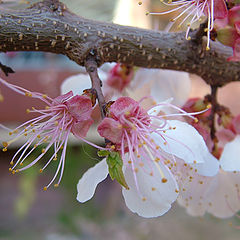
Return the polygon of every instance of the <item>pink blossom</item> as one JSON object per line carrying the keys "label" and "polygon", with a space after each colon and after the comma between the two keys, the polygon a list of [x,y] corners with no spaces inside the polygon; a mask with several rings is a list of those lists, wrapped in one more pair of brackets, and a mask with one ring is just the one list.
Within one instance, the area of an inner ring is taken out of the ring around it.
{"label": "pink blossom", "polygon": [[216,23],[217,35],[217,39],[222,43],[233,48],[233,56],[229,57],[227,61],[240,61],[240,6],[235,6],[228,11],[228,15],[223,19],[219,20],[218,19]]}
{"label": "pink blossom", "polygon": [[[199,21],[201,21],[202,16],[206,16],[208,20],[207,27],[206,29],[207,33],[208,40],[206,49],[209,50],[210,40],[210,33],[213,29],[214,25],[214,20],[217,19],[222,19],[226,17],[227,15],[227,9],[226,4],[224,0],[189,0],[191,1],[185,0],[179,0],[175,1],[171,1],[165,2],[163,1],[164,4],[168,6],[173,7],[173,9],[164,12],[158,13],[154,13],[152,12],[148,14],[155,15],[160,15],[178,11],[181,13],[174,18],[170,21],[174,22],[182,17],[184,19],[180,22],[179,27],[184,23],[187,22],[187,24],[186,39],[190,40],[189,33],[191,26],[195,23]],[[187,20],[190,19],[190,21]]]}
{"label": "pink blossom", "polygon": [[[102,121],[98,127],[99,134],[110,141],[109,150],[118,151],[122,157],[123,163],[123,173],[129,189],[123,188],[122,191],[126,204],[130,210],[144,217],[155,217],[160,216],[167,212],[177,197],[179,192],[178,179],[178,172],[184,170],[181,164],[182,161],[193,170],[204,176],[214,176],[218,171],[218,162],[209,152],[203,139],[193,127],[186,123],[175,120],[169,120],[181,115],[186,115],[193,118],[191,115],[172,105],[168,102],[163,102],[152,107],[148,111],[140,106],[141,101],[138,102],[128,97],[121,97],[110,106],[107,117]],[[93,195],[97,184],[106,178],[108,171],[106,159],[104,159],[84,174],[78,184],[78,201],[84,202],[90,199]],[[167,115],[162,112],[162,109],[167,107],[172,108],[178,112]],[[92,183],[88,191],[83,189],[88,181]],[[95,175],[97,175],[97,179],[91,179]],[[97,174],[101,169],[101,173]]]}
{"label": "pink blossom", "polygon": [[110,71],[108,75],[108,77],[106,81],[107,85],[119,91],[120,93],[128,86],[132,79],[133,75],[133,71],[132,67],[129,67],[123,64],[117,63]]}
{"label": "pink blossom", "polygon": [[[28,138],[15,154],[10,162],[12,166],[9,170],[13,173],[25,170],[37,163],[53,145],[54,150],[53,154],[45,165],[45,166],[40,169],[40,173],[49,165],[51,161],[59,161],[55,175],[50,182],[44,189],[46,190],[55,180],[59,173],[60,177],[54,186],[58,186],[62,177],[64,168],[67,144],[70,133],[72,133],[78,138],[88,143],[84,138],[93,122],[91,117],[92,109],[92,103],[90,98],[86,96],[80,95],[73,96],[71,91],[63,95],[57,97],[53,99],[46,95],[37,92],[33,92],[7,82],[0,78],[0,83],[20,94],[30,97],[39,99],[46,104],[45,109],[40,109],[32,108],[32,110],[27,109],[27,113],[36,113],[38,116],[22,124],[15,129],[9,132],[9,135],[16,135],[13,139],[7,142],[3,142],[3,151],[6,151],[8,146],[16,140],[25,136],[28,136]],[[32,154],[37,147],[44,145],[41,152],[31,163],[25,164],[25,160]]]}

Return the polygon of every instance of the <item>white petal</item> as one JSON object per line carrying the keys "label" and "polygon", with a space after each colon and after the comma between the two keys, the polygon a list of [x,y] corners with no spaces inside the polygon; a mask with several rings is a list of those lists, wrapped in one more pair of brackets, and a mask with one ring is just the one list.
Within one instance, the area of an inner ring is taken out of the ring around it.
{"label": "white petal", "polygon": [[182,159],[187,163],[203,163],[205,160],[205,155],[209,152],[205,143],[202,137],[195,128],[188,124],[177,120],[168,120],[168,125],[173,129],[165,131],[167,132],[163,135],[165,140],[159,137],[155,134],[152,135],[155,140],[165,152],[172,154]]}
{"label": "white petal", "polygon": [[[70,91],[73,91],[73,94],[76,95],[81,95],[85,89],[90,89],[91,87],[91,80],[88,74],[82,74],[79,74],[66,78],[63,82],[61,86],[61,94],[64,94]],[[105,81],[107,77],[106,73],[99,69],[99,76],[102,81]]]}
{"label": "white petal", "polygon": [[208,151],[205,155],[204,159],[205,161],[203,163],[191,164],[196,170],[197,168],[198,174],[199,174],[203,176],[214,176],[218,173],[219,169],[219,161],[209,152]]}
{"label": "white petal", "polygon": [[[177,196],[176,190],[178,187],[175,179],[167,168],[163,164],[159,163],[157,168],[155,164],[147,162],[147,160],[143,159],[138,159],[145,165],[142,167],[137,165],[138,171],[136,174],[138,188],[137,189],[133,171],[129,165],[124,170],[124,175],[127,183],[130,189],[126,190],[124,187],[122,191],[127,206],[132,212],[136,213],[141,216],[147,218],[160,216],[167,212],[171,208],[171,204],[176,200]],[[160,167],[165,176],[164,177],[168,180],[165,184],[161,182],[162,177],[158,168]],[[152,165],[152,167],[149,166]]]}
{"label": "white petal", "polygon": [[209,205],[209,197],[213,193],[212,189],[213,190],[215,185],[214,183],[215,179],[213,178],[200,176],[196,173],[194,171],[189,174],[191,177],[191,182],[190,179],[186,176],[182,176],[183,182],[179,184],[181,186],[178,201],[179,204],[187,209],[188,214],[192,216],[203,216],[207,210]]}
{"label": "white petal", "polygon": [[77,195],[77,200],[80,202],[85,202],[92,198],[94,194],[96,188],[98,184],[104,180],[107,177],[108,173],[108,166],[106,162],[106,159],[104,159],[98,163],[93,167],[87,170],[79,181],[77,187],[78,194]]}
{"label": "white petal", "polygon": [[240,209],[240,198],[239,191],[240,173],[233,173],[221,171],[217,176],[217,187],[208,200],[210,203],[211,201],[211,207],[208,208],[208,212],[219,218],[227,218],[232,216],[237,213]]}
{"label": "white petal", "polygon": [[174,99],[172,103],[177,106],[183,106],[183,105],[189,97],[191,89],[191,82],[189,76],[189,74],[185,72],[174,71],[170,70],[156,70],[155,74],[152,74],[151,78],[152,80],[151,94],[156,101],[160,102],[167,99],[172,97]]}
{"label": "white petal", "polygon": [[234,140],[226,144],[222,153],[220,160],[220,164],[223,170],[228,171],[240,171],[240,136],[238,135]]}

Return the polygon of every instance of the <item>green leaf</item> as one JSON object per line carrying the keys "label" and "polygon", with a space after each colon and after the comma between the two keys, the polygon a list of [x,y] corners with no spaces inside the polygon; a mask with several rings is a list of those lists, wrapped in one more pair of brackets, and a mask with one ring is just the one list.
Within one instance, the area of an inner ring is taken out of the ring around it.
{"label": "green leaf", "polygon": [[111,153],[107,150],[99,150],[98,152],[98,156],[101,157],[105,157],[109,155]]}
{"label": "green leaf", "polygon": [[107,162],[109,170],[109,174],[112,180],[116,179],[120,185],[121,185],[127,189],[129,189],[128,185],[127,184],[122,170],[123,164],[123,162],[119,153],[117,152],[109,152],[108,156],[107,157]]}

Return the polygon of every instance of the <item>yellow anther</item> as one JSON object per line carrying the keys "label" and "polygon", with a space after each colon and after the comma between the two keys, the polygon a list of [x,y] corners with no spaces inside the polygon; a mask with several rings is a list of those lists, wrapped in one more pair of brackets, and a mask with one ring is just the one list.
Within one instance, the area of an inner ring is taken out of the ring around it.
{"label": "yellow anther", "polygon": [[48,106],[46,106],[45,109],[47,110],[51,107]]}
{"label": "yellow anther", "polygon": [[140,158],[140,156],[141,155],[137,154],[137,158]]}
{"label": "yellow anther", "polygon": [[8,147],[8,142],[2,142],[2,144],[5,148]]}
{"label": "yellow anther", "polygon": [[14,175],[16,171],[14,169],[12,172],[13,176]]}
{"label": "yellow anther", "polygon": [[206,51],[209,51],[210,49],[211,48],[207,46],[206,49]]}
{"label": "yellow anther", "polygon": [[21,161],[20,166],[23,166],[23,163]]}
{"label": "yellow anther", "polygon": [[11,132],[9,132],[10,137],[13,133]]}
{"label": "yellow anther", "polygon": [[146,201],[146,198],[144,197],[143,196],[142,201]]}
{"label": "yellow anther", "polygon": [[19,171],[19,169],[17,169],[16,172],[17,174]]}
{"label": "yellow anther", "polygon": [[142,163],[141,161],[139,164],[140,167],[143,167],[144,165],[143,161]]}
{"label": "yellow anther", "polygon": [[46,151],[46,149],[44,148],[40,151],[43,153],[47,152]]}
{"label": "yellow anther", "polygon": [[45,192],[47,189],[46,185],[43,189]]}
{"label": "yellow anther", "polygon": [[187,40],[191,40],[191,38],[192,37],[188,36]]}
{"label": "yellow anther", "polygon": [[209,104],[205,107],[208,109],[209,109],[213,106],[210,104]]}
{"label": "yellow anther", "polygon": [[142,1],[140,1],[139,0],[138,5],[142,5]]}
{"label": "yellow anther", "polygon": [[35,133],[36,132],[35,129],[32,129],[32,132]]}
{"label": "yellow anther", "polygon": [[2,151],[5,152],[7,151],[7,148],[3,148]]}
{"label": "yellow anther", "polygon": [[160,147],[161,146],[156,146],[156,150],[158,150]]}
{"label": "yellow anther", "polygon": [[24,136],[27,136],[29,134],[25,133],[24,132]]}
{"label": "yellow anther", "polygon": [[164,142],[164,145],[167,145],[167,142]]}
{"label": "yellow anther", "polygon": [[150,176],[153,176],[153,172],[150,172]]}
{"label": "yellow anther", "polygon": [[9,171],[12,172],[12,168],[9,168]]}
{"label": "yellow anther", "polygon": [[27,114],[30,113],[30,109],[26,109],[26,112]]}
{"label": "yellow anther", "polygon": [[32,127],[34,127],[34,124],[32,123],[29,125]]}
{"label": "yellow anther", "polygon": [[140,149],[143,145],[142,144],[138,144],[138,146]]}
{"label": "yellow anther", "polygon": [[29,92],[25,92],[25,96],[31,97],[32,95],[33,94]]}
{"label": "yellow anther", "polygon": [[62,151],[63,147],[63,146],[61,146],[60,148]]}
{"label": "yellow anther", "polygon": [[194,122],[197,123],[198,123],[199,120],[196,118],[194,118]]}
{"label": "yellow anther", "polygon": [[58,126],[59,122],[57,121],[54,122],[55,126]]}
{"label": "yellow anther", "polygon": [[133,170],[137,173],[139,170],[140,169],[136,168]]}
{"label": "yellow anther", "polygon": [[44,94],[41,96],[46,99],[48,97],[46,96],[48,95]]}
{"label": "yellow anther", "polygon": [[199,184],[203,184],[203,181],[199,181]]}
{"label": "yellow anther", "polygon": [[147,16],[151,13],[148,12],[146,12],[146,16]]}
{"label": "yellow anther", "polygon": [[12,160],[10,163],[10,165],[13,165],[14,164]]}
{"label": "yellow anther", "polygon": [[157,162],[161,161],[160,160],[160,158],[156,157],[155,160]]}
{"label": "yellow anther", "polygon": [[41,138],[41,136],[39,135],[37,135],[37,138]]}
{"label": "yellow anther", "polygon": [[152,187],[152,191],[155,191],[157,189],[154,187]]}
{"label": "yellow anther", "polygon": [[12,132],[14,133],[18,133],[18,130],[17,129]]}
{"label": "yellow anther", "polygon": [[197,162],[198,161],[194,160],[193,163],[196,164]]}
{"label": "yellow anther", "polygon": [[39,173],[42,173],[43,171],[43,169],[39,169]]}
{"label": "yellow anther", "polygon": [[131,162],[133,161],[128,161],[129,164],[133,163]]}
{"label": "yellow anther", "polygon": [[54,184],[55,189],[56,188],[59,187],[59,184]]}
{"label": "yellow anther", "polygon": [[130,114],[129,110],[128,112],[127,110],[125,113],[125,116],[129,116]]}
{"label": "yellow anther", "polygon": [[179,193],[179,190],[177,189],[174,190],[176,191],[174,192]]}
{"label": "yellow anther", "polygon": [[115,145],[111,145],[111,149],[114,150],[115,149]]}
{"label": "yellow anther", "polygon": [[186,191],[185,187],[184,189],[183,187],[182,191]]}
{"label": "yellow anther", "polygon": [[162,178],[162,183],[166,183],[168,180],[166,178]]}

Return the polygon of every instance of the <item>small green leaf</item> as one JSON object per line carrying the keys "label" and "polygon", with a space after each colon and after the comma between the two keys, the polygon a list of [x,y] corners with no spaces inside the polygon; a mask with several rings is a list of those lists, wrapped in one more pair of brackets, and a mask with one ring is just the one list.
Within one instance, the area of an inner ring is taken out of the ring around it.
{"label": "small green leaf", "polygon": [[109,169],[109,174],[112,180],[116,179],[118,182],[120,184],[127,189],[129,189],[128,185],[127,184],[122,170],[123,164],[123,162],[119,153],[117,152],[109,152],[108,156],[107,157],[107,162]]}
{"label": "small green leaf", "polygon": [[101,157],[105,157],[109,155],[111,153],[107,150],[99,150],[98,152],[98,156]]}

